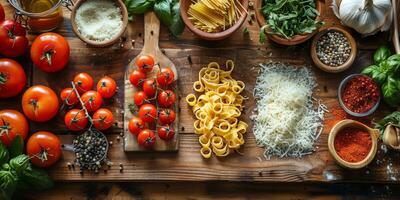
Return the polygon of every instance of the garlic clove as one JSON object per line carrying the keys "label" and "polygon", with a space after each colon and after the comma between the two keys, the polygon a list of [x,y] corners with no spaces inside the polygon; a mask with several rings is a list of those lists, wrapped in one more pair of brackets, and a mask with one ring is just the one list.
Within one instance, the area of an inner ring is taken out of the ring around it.
{"label": "garlic clove", "polygon": [[400,150],[400,127],[396,125],[390,124],[388,125],[387,125],[383,133],[383,138],[382,136],[383,143],[392,149],[396,150]]}

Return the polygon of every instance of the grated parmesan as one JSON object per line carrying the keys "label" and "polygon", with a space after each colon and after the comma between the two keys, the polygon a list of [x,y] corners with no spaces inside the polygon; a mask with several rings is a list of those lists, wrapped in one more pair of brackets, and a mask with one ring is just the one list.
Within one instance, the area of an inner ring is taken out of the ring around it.
{"label": "grated parmesan", "polygon": [[[322,105],[320,101],[316,101],[312,96],[314,88],[317,86],[313,74],[305,67],[296,68],[292,66],[279,63],[260,64],[261,69],[255,85],[254,94],[257,101],[257,105],[255,110],[256,114],[251,117],[254,122],[253,132],[257,141],[257,145],[265,148],[265,155],[268,159],[272,156],[285,157],[300,157],[312,153],[314,149],[314,143],[322,131],[322,123],[326,106]],[[318,108],[314,110],[314,102],[318,104]]]}
{"label": "grated parmesan", "polygon": [[107,0],[87,0],[77,9],[75,21],[76,21],[78,31],[87,39],[99,42],[109,40],[116,36],[122,28],[122,16],[120,8],[115,5],[113,1]]}

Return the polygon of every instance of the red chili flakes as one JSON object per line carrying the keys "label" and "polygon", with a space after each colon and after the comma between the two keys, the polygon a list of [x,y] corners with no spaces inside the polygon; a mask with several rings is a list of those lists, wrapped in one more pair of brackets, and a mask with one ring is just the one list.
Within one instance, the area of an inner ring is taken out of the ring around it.
{"label": "red chili flakes", "polygon": [[363,76],[356,76],[348,81],[345,86],[342,93],[342,98],[343,102],[348,109],[354,112],[359,113],[364,113],[368,111],[374,107],[378,102],[379,97],[380,93],[378,87],[374,81],[367,77]]}

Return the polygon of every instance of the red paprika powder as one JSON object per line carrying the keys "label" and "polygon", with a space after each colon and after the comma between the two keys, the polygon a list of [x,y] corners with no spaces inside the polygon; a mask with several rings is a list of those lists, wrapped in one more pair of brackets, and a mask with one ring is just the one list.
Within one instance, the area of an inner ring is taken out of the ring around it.
{"label": "red paprika powder", "polygon": [[361,161],[366,158],[371,149],[372,145],[372,140],[370,135],[367,131],[357,128],[346,128],[337,133],[334,140],[334,146],[336,151],[340,158],[348,162],[357,162]]}
{"label": "red paprika powder", "polygon": [[370,78],[365,76],[359,75],[360,76],[355,76],[348,81],[344,87],[341,96],[342,96],[342,100],[345,106],[350,110],[357,113],[364,113],[368,111],[374,107],[378,102],[380,94],[379,89],[376,83]]}

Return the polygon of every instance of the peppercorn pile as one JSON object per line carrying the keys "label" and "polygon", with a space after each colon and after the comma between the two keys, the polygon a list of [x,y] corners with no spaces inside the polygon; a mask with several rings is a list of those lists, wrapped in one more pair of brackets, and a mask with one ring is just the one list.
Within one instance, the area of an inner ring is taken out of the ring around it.
{"label": "peppercorn pile", "polygon": [[351,50],[350,45],[348,40],[342,33],[335,31],[330,31],[323,35],[317,42],[316,49],[319,60],[325,64],[334,67],[340,66],[346,62],[350,56]]}
{"label": "peppercorn pile", "polygon": [[357,162],[361,161],[366,158],[371,149],[372,145],[372,141],[371,137],[369,133],[363,130],[356,128],[346,128],[339,132],[336,136],[334,142],[334,146],[337,153],[340,157],[346,161],[351,162]]}

